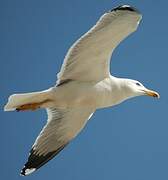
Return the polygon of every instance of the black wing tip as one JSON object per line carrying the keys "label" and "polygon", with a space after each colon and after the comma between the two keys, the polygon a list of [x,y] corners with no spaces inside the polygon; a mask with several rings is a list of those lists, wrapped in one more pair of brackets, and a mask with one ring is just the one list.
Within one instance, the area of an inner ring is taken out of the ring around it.
{"label": "black wing tip", "polygon": [[38,169],[50,160],[60,152],[68,143],[67,143],[63,145],[55,151],[50,152],[44,155],[40,155],[36,154],[34,149],[31,149],[29,157],[27,163],[26,163],[21,171],[20,175],[22,176],[26,176],[29,175]]}
{"label": "black wing tip", "polygon": [[119,10],[124,11],[128,11],[140,13],[139,10],[132,6],[128,5],[121,5],[115,8],[110,10],[110,12],[116,11]]}
{"label": "black wing tip", "polygon": [[21,171],[20,175],[22,176],[26,176],[32,173],[38,169],[47,162],[55,156],[55,151],[53,152],[51,152],[45,155],[36,155],[34,150],[33,149],[30,151],[30,155],[27,162],[24,166],[22,170]]}
{"label": "black wing tip", "polygon": [[24,168],[23,168],[20,173],[21,176],[26,176]]}

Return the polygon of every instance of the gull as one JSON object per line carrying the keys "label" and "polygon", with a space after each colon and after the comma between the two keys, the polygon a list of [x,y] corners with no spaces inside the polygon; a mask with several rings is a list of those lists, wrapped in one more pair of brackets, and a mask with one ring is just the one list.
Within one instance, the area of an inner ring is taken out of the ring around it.
{"label": "gull", "polygon": [[46,124],[35,141],[30,151],[28,159],[21,172],[23,176],[28,175],[38,169],[59,153],[64,147],[68,145],[71,140],[75,138],[84,127],[93,114],[97,109],[114,106],[130,98],[143,95],[146,95],[159,98],[159,94],[157,92],[148,89],[136,80],[115,77],[110,74],[110,61],[112,53],[119,43],[136,30],[142,17],[141,13],[135,8],[128,5],[121,5],[109,11],[102,15],[96,24],[85,34],[73,44],[66,55],[60,71],[57,76],[57,80],[56,85],[46,90],[37,92],[18,94],[14,94],[10,96],[7,103],[4,108],[5,111],[15,111],[35,110],[41,108],[45,108],[48,115],[48,119]]}

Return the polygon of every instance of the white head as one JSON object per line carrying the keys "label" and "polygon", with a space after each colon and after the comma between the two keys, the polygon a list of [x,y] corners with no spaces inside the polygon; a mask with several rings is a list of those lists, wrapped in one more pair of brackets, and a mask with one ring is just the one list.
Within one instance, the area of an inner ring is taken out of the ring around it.
{"label": "white head", "polygon": [[158,98],[160,97],[158,93],[152,90],[148,89],[147,88],[143,86],[143,84],[136,80],[126,79],[124,79],[124,83],[125,93],[126,96],[131,98],[132,97],[145,95],[153,97],[157,97]]}

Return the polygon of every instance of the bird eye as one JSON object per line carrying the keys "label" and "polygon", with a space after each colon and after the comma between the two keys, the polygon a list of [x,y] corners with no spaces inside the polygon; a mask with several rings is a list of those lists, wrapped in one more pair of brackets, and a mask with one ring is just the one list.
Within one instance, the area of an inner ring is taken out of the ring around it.
{"label": "bird eye", "polygon": [[141,84],[137,82],[136,84],[137,86],[141,86]]}

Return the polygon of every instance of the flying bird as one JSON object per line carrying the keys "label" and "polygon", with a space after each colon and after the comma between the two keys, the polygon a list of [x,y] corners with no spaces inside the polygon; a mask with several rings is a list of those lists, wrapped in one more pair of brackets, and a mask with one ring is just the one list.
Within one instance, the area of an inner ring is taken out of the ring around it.
{"label": "flying bird", "polygon": [[20,94],[14,94],[10,96],[7,103],[4,108],[5,111],[15,111],[36,110],[40,108],[45,108],[48,115],[48,119],[46,124],[35,141],[29,154],[28,160],[21,171],[21,175],[28,175],[38,169],[59,153],[84,127],[95,111],[101,108],[113,106],[133,97],[144,95],[160,98],[157,92],[148,89],[136,80],[115,77],[110,74],[110,61],[112,53],[119,43],[136,30],[142,17],[141,13],[135,8],[128,5],[121,5],[103,14],[95,25],[86,33],[82,37],[76,41],[68,51],[60,71],[57,76],[57,81],[55,86],[43,91]]}

